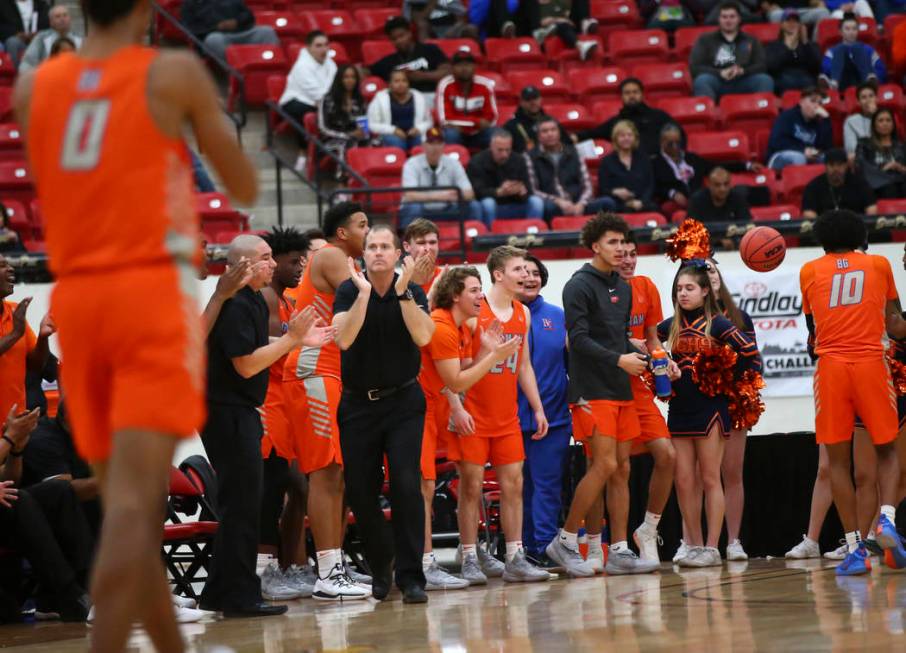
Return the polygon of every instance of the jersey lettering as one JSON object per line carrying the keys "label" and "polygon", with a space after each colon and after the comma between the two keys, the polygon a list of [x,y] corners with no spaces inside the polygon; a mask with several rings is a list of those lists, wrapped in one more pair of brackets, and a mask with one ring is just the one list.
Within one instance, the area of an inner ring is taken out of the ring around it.
{"label": "jersey lettering", "polygon": [[99,164],[101,148],[111,107],[110,99],[82,100],[74,104],[70,111],[64,135],[61,162],[62,169],[70,171],[85,171],[94,169]]}
{"label": "jersey lettering", "polygon": [[859,304],[862,300],[865,280],[865,274],[864,270],[854,270],[849,272],[834,274],[832,280],[829,304],[829,308]]}
{"label": "jersey lettering", "polygon": [[[512,374],[517,374],[517,364],[519,352],[518,350],[506,359],[495,364],[488,372],[492,374],[502,374],[508,368]],[[505,334],[504,339],[509,340],[517,336],[510,334]]]}

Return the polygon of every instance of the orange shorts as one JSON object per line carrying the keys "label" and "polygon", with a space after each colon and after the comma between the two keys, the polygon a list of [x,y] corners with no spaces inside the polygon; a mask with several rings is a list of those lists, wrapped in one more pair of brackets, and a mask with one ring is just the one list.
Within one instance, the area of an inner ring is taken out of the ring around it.
{"label": "orange shorts", "polygon": [[421,468],[422,478],[426,480],[436,480],[436,461],[438,448],[444,448],[447,443],[447,430],[450,413],[449,404],[445,396],[433,397],[425,394],[426,407],[421,456]]}
{"label": "orange shorts", "polygon": [[820,356],[813,380],[816,416],[816,441],[820,444],[834,444],[851,440],[856,415],[860,416],[875,445],[894,441],[898,432],[897,397],[886,361],[882,358],[851,363]]}
{"label": "orange shorts", "polygon": [[282,380],[270,375],[268,389],[264,404],[260,409],[264,434],[261,443],[262,458],[266,460],[269,456],[272,449],[276,449],[277,455],[287,460],[292,460],[296,458],[295,448],[289,421],[288,410],[285,400],[285,390]]}
{"label": "orange shorts", "polygon": [[589,440],[596,430],[598,435],[615,438],[620,442],[632,440],[640,436],[640,425],[633,401],[599,400],[594,400],[570,405],[573,427],[573,436],[578,441]]}
{"label": "orange shorts", "polygon": [[334,377],[325,376],[307,378],[284,383],[285,398],[294,445],[295,453],[301,473],[307,474],[323,469],[332,464],[342,465],[342,458],[337,420],[337,414],[342,388],[340,380]]}
{"label": "orange shorts", "polygon": [[181,285],[181,279],[193,274],[189,268],[182,272],[176,266],[160,265],[59,280],[53,292],[51,305],[60,340],[62,382],[66,390],[67,413],[72,425],[75,443],[81,456],[91,462],[105,461],[111,455],[113,434],[126,429],[136,429],[189,438],[202,427],[205,419],[204,342],[197,297],[185,291],[194,287],[195,281]]}
{"label": "orange shorts", "polygon": [[489,463],[494,467],[525,461],[523,438],[521,431],[516,431],[502,436],[486,437],[476,435],[466,436],[459,436],[451,433],[450,440],[456,440],[456,458],[448,456],[449,460],[457,460],[483,466]]}
{"label": "orange shorts", "polygon": [[637,439],[642,442],[646,442],[662,438],[671,438],[663,415],[656,405],[654,393],[637,377],[632,377],[633,402],[640,426],[640,434]]}

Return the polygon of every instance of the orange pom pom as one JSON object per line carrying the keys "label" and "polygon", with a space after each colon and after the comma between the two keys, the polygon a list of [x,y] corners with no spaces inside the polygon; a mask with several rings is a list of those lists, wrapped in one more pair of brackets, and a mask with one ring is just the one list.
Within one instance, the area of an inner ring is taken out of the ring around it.
{"label": "orange pom pom", "polygon": [[742,430],[751,429],[758,421],[765,408],[763,401],[761,400],[760,391],[765,385],[762,375],[752,370],[746,370],[734,380],[729,399],[729,411],[733,429]]}
{"label": "orange pom pom", "polygon": [[888,353],[887,356],[887,361],[891,372],[893,384],[898,396],[906,395],[906,365],[898,360],[893,356]]}
{"label": "orange pom pom", "polygon": [[710,240],[710,235],[706,227],[700,222],[691,218],[687,218],[679,226],[676,233],[668,240],[665,252],[670,259],[674,261],[680,260],[684,261],[695,258],[706,258],[710,256],[712,251]]}
{"label": "orange pom pom", "polygon": [[737,359],[737,353],[727,346],[723,346],[707,352],[699,352],[693,360],[692,369],[692,380],[704,394],[712,397],[720,395],[729,395],[734,383],[734,369]]}

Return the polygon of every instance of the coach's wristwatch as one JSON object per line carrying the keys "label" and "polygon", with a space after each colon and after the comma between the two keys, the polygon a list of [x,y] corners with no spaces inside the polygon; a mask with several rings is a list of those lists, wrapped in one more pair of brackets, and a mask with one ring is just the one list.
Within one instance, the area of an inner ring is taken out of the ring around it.
{"label": "coach's wristwatch", "polygon": [[405,292],[396,296],[399,301],[414,301],[414,296],[411,289],[407,288]]}

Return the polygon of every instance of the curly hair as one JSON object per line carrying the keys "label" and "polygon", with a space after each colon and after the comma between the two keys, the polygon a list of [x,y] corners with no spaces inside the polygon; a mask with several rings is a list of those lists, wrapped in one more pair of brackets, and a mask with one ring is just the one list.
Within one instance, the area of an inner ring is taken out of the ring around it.
{"label": "curly hair", "polygon": [[357,202],[346,201],[338,203],[331,207],[325,212],[323,222],[323,231],[327,238],[331,238],[336,237],[337,231],[347,225],[352,215],[363,211],[362,205]]}
{"label": "curly hair", "polygon": [[600,239],[606,232],[611,231],[617,232],[626,235],[630,230],[628,225],[624,219],[618,215],[612,212],[600,211],[597,215],[590,219],[582,228],[580,238],[580,243],[588,249],[592,249],[592,245]]}
{"label": "curly hair", "polygon": [[465,288],[465,283],[466,279],[473,277],[481,281],[480,272],[473,266],[462,265],[448,268],[440,277],[436,282],[433,290],[435,307],[449,310],[453,306],[456,296],[461,294]]}
{"label": "curly hair", "polygon": [[273,226],[271,230],[261,236],[271,248],[273,257],[292,252],[306,253],[309,248],[309,239],[302,233],[292,226],[284,228],[277,226]]}
{"label": "curly hair", "polygon": [[867,238],[867,229],[862,219],[857,213],[843,209],[826,212],[819,216],[813,227],[813,232],[816,239],[826,252],[843,251],[853,251],[862,247]]}

